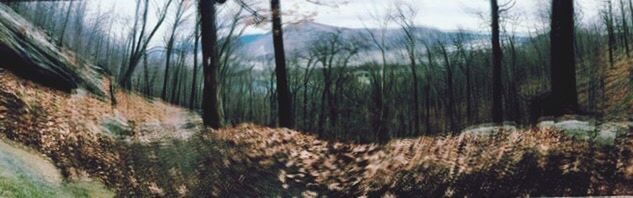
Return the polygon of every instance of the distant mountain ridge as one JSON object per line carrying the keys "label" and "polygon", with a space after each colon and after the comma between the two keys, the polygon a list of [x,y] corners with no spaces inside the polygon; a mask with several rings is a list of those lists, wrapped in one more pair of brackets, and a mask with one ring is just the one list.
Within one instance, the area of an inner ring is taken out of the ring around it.
{"label": "distant mountain ridge", "polygon": [[[305,51],[307,46],[316,40],[320,38],[323,33],[330,33],[339,32],[341,37],[346,38],[351,38],[360,36],[367,37],[370,32],[377,35],[385,34],[385,38],[390,39],[386,42],[395,47],[398,45],[398,40],[402,38],[403,31],[398,28],[381,29],[377,28],[364,29],[360,28],[349,28],[332,26],[313,22],[305,22],[301,23],[285,25],[284,30],[284,44],[287,53],[295,53]],[[240,38],[241,44],[241,51],[245,54],[255,57],[272,57],[273,51],[272,32],[261,34],[245,35]],[[437,40],[444,41],[448,39],[447,34],[435,28],[425,27],[420,26],[415,28],[414,34],[426,42],[434,42]],[[370,42],[367,38],[366,42]]]}

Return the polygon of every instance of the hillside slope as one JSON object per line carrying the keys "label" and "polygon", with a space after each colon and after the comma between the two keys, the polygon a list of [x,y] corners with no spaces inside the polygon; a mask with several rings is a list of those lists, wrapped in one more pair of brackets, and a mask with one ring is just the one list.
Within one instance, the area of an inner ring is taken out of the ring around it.
{"label": "hillside slope", "polygon": [[[3,71],[0,75],[0,119],[0,129],[8,138],[36,149],[52,159],[65,177],[71,178],[92,177],[102,181],[120,196],[178,196],[208,194],[219,196],[282,196],[327,194],[334,196],[394,194],[404,196],[427,195],[504,195],[509,196],[528,195],[604,195],[633,193],[633,136],[624,134],[618,137],[613,146],[597,146],[593,140],[576,140],[550,128],[493,133],[489,135],[467,133],[452,137],[423,137],[415,139],[395,140],[385,145],[353,144],[321,140],[316,137],[291,130],[266,128],[248,124],[213,132],[193,127],[199,124],[196,116],[178,108],[127,93],[118,93],[121,105],[113,108],[107,103],[79,93],[69,94],[41,86]],[[101,124],[111,116],[118,116],[134,126],[126,135],[112,134]],[[184,132],[191,132],[191,136],[173,136]],[[174,119],[183,115],[191,116],[186,119]]]}
{"label": "hillside slope", "polygon": [[68,91],[78,88],[84,88],[99,96],[104,96],[105,94],[100,68],[96,66],[81,60],[74,53],[55,44],[51,38],[39,29],[4,4],[0,2],[0,60],[2,60],[0,67],[6,68],[20,75],[47,85],[48,86]]}
{"label": "hillside slope", "polygon": [[[600,125],[578,121],[567,122],[563,120],[531,129],[507,130],[475,130],[455,136],[424,137],[394,140],[386,144],[356,144],[324,140],[312,135],[287,129],[270,128],[248,124],[217,130],[203,129],[198,115],[187,110],[131,93],[120,91],[115,94],[119,105],[114,106],[85,90],[106,90],[110,82],[106,76],[95,75],[90,86],[67,90],[40,81],[33,82],[33,76],[23,75],[20,62],[2,62],[0,72],[0,133],[3,137],[0,141],[0,192],[25,193],[19,189],[42,186],[33,196],[93,196],[92,191],[109,197],[106,187],[120,197],[196,197],[203,196],[226,197],[279,197],[328,195],[334,197],[365,196],[373,197],[388,196],[417,197],[422,195],[435,197],[450,196],[481,196],[486,197],[588,195],[633,195],[633,125],[624,117],[631,116],[633,103],[630,78],[622,73],[630,70],[629,62],[623,61],[608,72],[607,88],[609,97],[606,110],[617,122]],[[19,52],[19,48],[6,48],[0,56]],[[78,65],[61,63],[55,66],[69,70]],[[55,60],[66,59],[66,56],[43,56]],[[26,50],[25,60],[37,59]],[[10,40],[0,40],[0,45],[9,46]],[[49,48],[56,53],[62,53],[60,48]],[[83,180],[95,180],[85,187]],[[97,72],[90,67],[79,66],[92,72]],[[53,79],[66,77],[51,74]],[[571,126],[563,130],[555,126]],[[22,194],[10,194],[6,196],[22,196]],[[22,177],[13,173],[24,173]]]}

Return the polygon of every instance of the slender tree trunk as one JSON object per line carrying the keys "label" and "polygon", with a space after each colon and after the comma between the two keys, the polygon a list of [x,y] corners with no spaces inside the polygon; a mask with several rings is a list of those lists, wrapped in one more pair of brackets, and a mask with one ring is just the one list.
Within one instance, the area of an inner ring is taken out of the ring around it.
{"label": "slender tree trunk", "polygon": [[185,54],[182,53],[178,54],[177,64],[175,64],[175,68],[174,74],[171,80],[172,80],[171,96],[168,101],[170,101],[174,104],[178,104],[178,96],[180,95],[177,95],[179,87],[178,84],[181,80],[179,78],[180,73],[184,64],[184,55]]}
{"label": "slender tree trunk", "polygon": [[[608,38],[608,52],[609,56],[610,66],[613,67],[615,60],[615,54],[614,54],[617,49],[616,42],[614,26],[613,18],[612,5],[610,0],[607,1],[608,11],[604,17],[607,28]],[[554,19],[553,16],[552,19]]]}
{"label": "slender tree trunk", "polygon": [[151,87],[149,80],[149,73],[148,58],[146,53],[143,58],[144,81],[145,85],[144,91],[146,96],[151,96],[150,89],[150,85]]}
{"label": "slender tree trunk", "polygon": [[58,45],[63,45],[63,41],[65,37],[64,37],[67,27],[68,22],[70,17],[71,11],[73,6],[72,6],[74,1],[70,1],[69,4],[64,21],[62,25],[61,33],[60,33]]}
{"label": "slender tree trunk", "polygon": [[[195,39],[194,44],[193,71],[192,83],[190,99],[189,100],[189,108],[193,110],[195,107],[195,102],[197,87],[198,65],[198,51],[200,37],[199,36],[200,26],[196,25],[195,33],[194,38]],[[196,23],[198,23],[199,19],[198,19]]]}
{"label": "slender tree trunk", "polygon": [[419,84],[417,72],[417,65],[415,53],[415,42],[411,35],[411,38],[409,38],[410,42],[409,50],[410,66],[413,84],[412,88],[413,94],[413,99],[412,103],[413,107],[413,116],[414,134],[417,134],[416,135],[420,133],[420,119],[419,100],[419,96],[418,92],[419,90],[418,86]]}
{"label": "slender tree trunk", "polygon": [[431,133],[432,128],[430,119],[431,117],[431,95],[430,97],[431,91],[431,84],[432,80],[431,78],[432,74],[431,73],[433,65],[433,60],[432,53],[429,46],[425,44],[426,52],[427,50],[428,65],[426,73],[425,98],[426,117],[425,118],[426,132],[424,133],[428,134]]}
{"label": "slender tree trunk", "polygon": [[446,48],[443,44],[439,44],[442,51],[446,69],[446,76],[447,86],[446,91],[448,99],[448,103],[446,103],[446,113],[448,129],[453,133],[458,133],[457,125],[458,121],[455,115],[456,114],[455,105],[455,100],[453,90],[453,75],[452,66],[450,61],[448,52]]}
{"label": "slender tree trunk", "polygon": [[307,125],[309,125],[308,112],[308,85],[310,78],[310,68],[312,64],[313,59],[309,59],[304,72],[303,91],[303,118],[304,119],[303,126],[306,130],[310,130],[312,128]]}
{"label": "slender tree trunk", "polygon": [[130,47],[129,58],[127,68],[122,65],[119,82],[124,88],[129,88],[131,78],[144,53],[145,53],[149,43],[160,27],[163,23],[167,15],[166,11],[170,7],[173,0],[165,0],[167,1],[161,13],[159,13],[158,20],[157,22],[149,32],[146,36],[149,4],[149,0],[145,0],[142,16],[142,20],[140,33],[136,34],[136,24],[132,35]]}
{"label": "slender tree trunk", "polygon": [[496,0],[491,0],[492,27],[492,31],[493,61],[493,91],[492,118],[494,123],[499,124],[503,124],[503,107],[502,100],[503,102],[501,75],[502,71],[502,58],[503,56],[500,43],[499,22],[499,7]]}
{"label": "slender tree trunk", "polygon": [[279,119],[279,124],[281,127],[292,128],[294,127],[294,122],[292,114],[292,102],[288,84],[286,67],[282,25],[280,4],[280,0],[271,0],[273,38],[275,57],[276,66],[275,70],[277,83]]}
{"label": "slender tree trunk", "polygon": [[175,37],[175,28],[174,28],[171,35],[166,48],[165,70],[161,94],[161,98],[166,101],[168,100],[167,97],[167,87],[169,79],[171,61],[173,45]]}
{"label": "slender tree trunk", "polygon": [[507,80],[508,86],[508,91],[507,95],[506,100],[508,104],[509,118],[513,121],[518,123],[521,119],[520,105],[519,103],[517,83],[518,80],[515,75],[517,74],[516,70],[517,66],[517,51],[514,38],[516,37],[512,36],[508,42],[510,46],[511,63],[509,67],[506,71],[508,71],[509,75],[507,75],[509,80]]}
{"label": "slender tree trunk", "polygon": [[551,42],[551,83],[553,107],[554,116],[558,116],[569,113],[576,113],[578,109],[578,101],[576,83],[574,39],[574,1],[570,0],[566,1],[552,0],[552,16],[550,40]]}
{"label": "slender tree trunk", "polygon": [[473,98],[472,95],[471,77],[470,66],[471,68],[470,63],[467,63],[465,67],[466,83],[466,96],[467,120],[467,124],[472,124],[474,120],[473,119],[473,107],[474,105],[472,103]]}
{"label": "slender tree trunk", "polygon": [[[629,12],[631,18],[630,18],[632,21],[633,23],[633,0],[628,0],[628,4]],[[625,6],[623,5],[622,5],[623,7]]]}
{"label": "slender tree trunk", "polygon": [[202,0],[198,2],[199,4],[199,9],[201,20],[202,49],[203,53],[204,86],[203,95],[203,120],[205,125],[217,129],[221,128],[223,125],[223,114],[221,102],[219,98],[218,76],[219,62],[218,58],[217,41],[216,10],[214,5],[215,1]]}
{"label": "slender tree trunk", "polygon": [[627,18],[625,10],[625,5],[623,0],[620,0],[620,8],[622,20],[623,37],[623,43],[627,57],[630,57],[630,52],[628,36],[629,36],[629,31],[628,27]]}

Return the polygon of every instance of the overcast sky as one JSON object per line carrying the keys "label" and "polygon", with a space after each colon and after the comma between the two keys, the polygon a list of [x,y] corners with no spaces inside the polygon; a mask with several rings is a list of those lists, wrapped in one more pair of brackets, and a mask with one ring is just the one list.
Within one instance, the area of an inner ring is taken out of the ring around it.
{"label": "overcast sky", "polygon": [[[306,3],[308,0],[281,0],[283,12],[289,15],[285,19],[288,23],[296,20],[298,14],[308,15],[315,14],[311,18],[316,22],[334,26],[359,28],[366,27],[377,27],[373,16],[381,15],[393,8],[395,4],[409,4],[418,12],[416,20],[417,25],[427,26],[449,31],[460,29],[483,32],[488,31],[488,25],[486,21],[489,11],[489,0],[483,0],[320,0],[329,3],[325,6]],[[537,13],[547,10],[547,0],[516,0],[516,4],[512,8],[509,14],[516,17],[507,23],[508,30],[523,33],[533,32],[548,25]],[[131,0],[92,0],[92,8],[104,11],[115,10],[117,16],[124,19],[133,13],[135,1]],[[588,22],[596,19],[601,5],[599,0],[577,0],[578,9],[582,11],[582,22]],[[247,34],[267,32],[268,26],[247,28]],[[246,0],[253,2],[263,9],[268,6],[268,0]],[[508,0],[500,0],[501,5]],[[343,4],[339,2],[348,2]]]}
{"label": "overcast sky", "polygon": [[[420,25],[434,27],[442,30],[453,31],[461,28],[476,31],[484,30],[489,26],[485,20],[488,18],[490,7],[489,0],[346,0],[349,2],[338,7],[306,5],[303,0],[282,0],[282,2],[288,4],[283,7],[284,10],[291,10],[298,9],[307,12],[314,10],[319,10],[315,19],[316,22],[343,27],[357,27],[372,26],[371,20],[373,15],[379,14],[387,11],[396,4],[408,4],[413,6],[418,12],[416,22]],[[513,26],[516,31],[523,32],[532,31],[533,28],[543,26],[542,19],[539,19],[539,13],[547,9],[549,0],[516,0],[514,5],[511,9],[509,14],[514,16],[515,20],[507,23],[517,24]],[[578,8],[583,13],[582,20],[594,20],[598,14],[600,4],[600,0],[577,0]],[[509,0],[499,0],[499,4],[503,4]]]}

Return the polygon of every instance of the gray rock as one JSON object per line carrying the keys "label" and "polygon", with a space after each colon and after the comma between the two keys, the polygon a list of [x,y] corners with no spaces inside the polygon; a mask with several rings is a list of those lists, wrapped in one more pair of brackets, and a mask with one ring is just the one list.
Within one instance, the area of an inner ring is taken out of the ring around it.
{"label": "gray rock", "polygon": [[102,75],[97,67],[81,60],[75,54],[52,43],[50,37],[40,29],[36,27],[4,4],[0,3],[0,66],[30,80],[38,82],[44,85],[62,90],[69,91],[78,88],[84,88],[96,95],[101,97],[105,96],[104,86]]}
{"label": "gray rock", "polygon": [[595,124],[592,123],[587,121],[571,120],[563,120],[565,121],[556,122],[553,126],[555,129],[563,131],[566,135],[573,137],[578,139],[587,140],[593,137],[596,130]]}
{"label": "gray rock", "polygon": [[122,116],[119,112],[114,112],[116,113],[112,116],[104,118],[101,124],[101,125],[106,133],[120,137],[133,135],[133,129],[132,127],[126,118]]}
{"label": "gray rock", "polygon": [[556,130],[560,130],[565,135],[581,140],[590,140],[600,145],[611,145],[615,144],[615,140],[620,137],[626,135],[633,127],[633,122],[610,122],[604,123],[598,126],[594,122],[590,121],[570,120],[562,120],[557,122],[553,121],[544,121],[538,124],[538,127],[543,128],[551,128]]}
{"label": "gray rock", "polygon": [[555,123],[555,122],[550,120],[548,121],[543,121],[538,123],[537,126],[539,128],[550,128],[554,127]]}
{"label": "gray rock", "polygon": [[610,123],[605,123],[599,126],[598,129],[598,133],[595,138],[595,142],[605,145],[611,145],[615,144],[615,140],[620,137],[624,136],[630,132],[630,131],[633,127],[633,122],[608,122]]}
{"label": "gray rock", "polygon": [[474,126],[469,127],[462,131],[462,133],[466,134],[481,135],[489,135],[494,134],[500,132],[514,132],[518,129],[517,128],[514,123],[508,122],[507,122],[502,125],[498,125],[491,123],[482,124]]}

